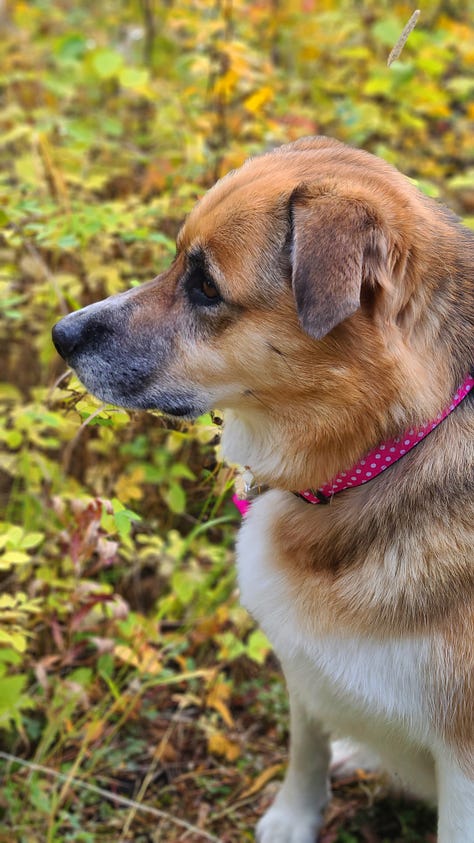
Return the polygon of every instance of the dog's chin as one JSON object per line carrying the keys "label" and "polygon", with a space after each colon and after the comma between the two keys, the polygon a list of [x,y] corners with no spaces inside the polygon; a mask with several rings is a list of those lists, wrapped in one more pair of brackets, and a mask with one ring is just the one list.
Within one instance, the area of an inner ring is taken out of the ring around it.
{"label": "dog's chin", "polygon": [[167,407],[163,406],[147,408],[158,410],[168,417],[188,421],[193,421],[200,416],[207,412],[207,408],[199,408],[192,406],[171,406]]}
{"label": "dog's chin", "polygon": [[206,412],[209,408],[195,399],[194,397],[187,394],[180,395],[156,394],[149,394],[148,393],[127,396],[123,396],[118,401],[116,395],[113,402],[125,408],[133,410],[151,410],[158,411],[169,417],[192,421]]}
{"label": "dog's chin", "polygon": [[174,393],[163,390],[154,390],[147,389],[139,390],[132,388],[123,389],[116,385],[98,383],[96,379],[88,373],[81,372],[76,369],[76,374],[88,391],[100,400],[130,410],[153,410],[158,411],[169,417],[192,421],[209,410],[205,403],[186,390]]}

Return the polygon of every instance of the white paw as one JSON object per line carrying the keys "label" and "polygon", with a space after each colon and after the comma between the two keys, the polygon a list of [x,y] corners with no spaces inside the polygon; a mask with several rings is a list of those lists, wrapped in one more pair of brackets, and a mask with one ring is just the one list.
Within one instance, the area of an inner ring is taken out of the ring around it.
{"label": "white paw", "polygon": [[318,832],[322,824],[321,813],[295,813],[273,805],[257,824],[256,835],[257,843],[316,843]]}

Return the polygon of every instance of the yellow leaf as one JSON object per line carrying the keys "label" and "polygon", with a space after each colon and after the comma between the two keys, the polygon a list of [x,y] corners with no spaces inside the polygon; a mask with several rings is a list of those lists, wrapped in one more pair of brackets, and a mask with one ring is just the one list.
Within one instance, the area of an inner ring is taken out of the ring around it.
{"label": "yellow leaf", "polygon": [[234,727],[234,721],[226,703],[230,695],[230,688],[223,683],[216,683],[207,696],[206,702],[208,706],[212,708],[218,712],[228,727]]}
{"label": "yellow leaf", "polygon": [[239,78],[237,73],[231,69],[221,76],[217,78],[216,82],[215,82],[213,91],[215,95],[220,96],[229,97],[235,88]]}
{"label": "yellow leaf", "polygon": [[136,668],[140,673],[144,673],[156,675],[160,673],[162,669],[162,664],[153,648],[147,645],[141,646],[137,652],[125,645],[117,645],[114,649],[114,654],[122,661]]}
{"label": "yellow leaf", "polygon": [[26,553],[19,551],[15,551],[11,550],[6,552],[1,556],[0,561],[0,570],[4,570],[8,568],[12,565],[17,565],[24,564],[30,561],[30,556]]}
{"label": "yellow leaf", "polygon": [[208,737],[208,748],[210,753],[224,757],[229,761],[234,761],[241,755],[241,750],[238,743],[228,738],[224,733],[217,732]]}
{"label": "yellow leaf", "polygon": [[244,100],[244,105],[247,110],[254,114],[260,111],[263,106],[273,98],[273,91],[269,86],[265,86],[256,91]]}
{"label": "yellow leaf", "polygon": [[147,645],[139,649],[140,661],[139,670],[142,672],[155,675],[159,674],[162,670],[162,664],[154,648]]}
{"label": "yellow leaf", "polygon": [[15,598],[11,595],[5,594],[0,596],[0,611],[5,609],[9,609],[14,608],[17,604]]}
{"label": "yellow leaf", "polygon": [[138,659],[136,655],[132,649],[127,646],[123,645],[117,645],[114,649],[115,655],[122,661],[135,667],[138,667]]}
{"label": "yellow leaf", "polygon": [[0,642],[8,645],[12,647],[19,652],[22,653],[25,651],[27,643],[25,636],[17,631],[8,632],[5,630],[0,628]]}
{"label": "yellow leaf", "polygon": [[252,785],[241,794],[240,798],[243,799],[255,794],[261,790],[266,784],[283,770],[283,764],[276,764],[264,770],[253,782]]}
{"label": "yellow leaf", "polygon": [[141,500],[143,496],[143,489],[141,484],[144,478],[144,472],[142,468],[137,468],[128,474],[124,474],[120,476],[115,484],[114,489],[117,497],[121,502],[126,503],[135,500]]}
{"label": "yellow leaf", "polygon": [[100,720],[96,720],[87,724],[85,730],[85,739],[87,743],[95,741],[101,736],[104,730],[104,725],[105,721]]}

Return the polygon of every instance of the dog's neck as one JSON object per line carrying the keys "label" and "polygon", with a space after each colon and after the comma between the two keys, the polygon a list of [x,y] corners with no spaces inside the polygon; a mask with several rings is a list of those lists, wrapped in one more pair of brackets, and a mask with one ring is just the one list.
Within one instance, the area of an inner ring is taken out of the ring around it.
{"label": "dog's neck", "polygon": [[344,447],[345,443],[337,442],[337,449],[322,437],[317,425],[310,425],[307,416],[295,412],[291,418],[271,416],[258,413],[244,413],[227,411],[225,415],[222,442],[223,455],[227,462],[249,467],[256,484],[285,489],[298,489],[322,484],[343,466],[352,463],[366,450],[365,439],[356,428],[351,447]]}
{"label": "dog's neck", "polygon": [[[287,490],[295,490],[321,486],[340,472],[354,464],[379,443],[402,434],[409,428],[420,426],[444,409],[462,380],[465,372],[439,339],[438,349],[417,343],[416,335],[407,338],[395,323],[374,324],[362,310],[317,345],[293,331],[292,342],[283,337],[279,344],[280,356],[270,361],[268,383],[262,382],[249,394],[243,393],[234,405],[224,409],[223,454],[228,462],[250,467],[257,484]],[[361,347],[361,336],[366,337],[366,346]]]}
{"label": "dog's neck", "polygon": [[433,419],[419,427],[414,427],[406,430],[402,436],[398,436],[379,444],[369,452],[356,464],[335,476],[321,487],[316,489],[310,488],[297,492],[300,497],[312,504],[329,503],[334,496],[345,490],[366,484],[392,466],[419,444],[445,420],[469,394],[474,387],[474,379],[473,375],[468,375],[456,391],[449,404]]}
{"label": "dog's neck", "polygon": [[[392,437],[404,434],[408,427],[405,421],[406,411],[394,405],[390,420],[389,435],[379,434],[382,424],[375,407],[368,427],[366,410],[361,407],[360,418],[351,406],[354,421],[349,436],[344,437],[340,434],[344,427],[343,419],[339,430],[336,423],[327,433],[319,421],[311,423],[311,412],[294,410],[289,418],[281,414],[269,414],[258,411],[248,412],[226,411],[222,443],[223,454],[226,460],[249,468],[255,484],[285,489],[327,488],[329,480],[362,459],[374,444],[380,443]],[[426,416],[414,420],[412,415],[409,424],[417,428],[426,423]],[[439,409],[443,414],[448,405],[443,404],[432,417],[435,421]],[[463,396],[473,388],[472,377]]]}

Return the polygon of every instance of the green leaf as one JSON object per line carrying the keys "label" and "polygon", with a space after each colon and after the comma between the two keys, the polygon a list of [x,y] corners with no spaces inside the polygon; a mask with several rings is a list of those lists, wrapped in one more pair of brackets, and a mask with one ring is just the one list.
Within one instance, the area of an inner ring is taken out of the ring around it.
{"label": "green leaf", "polygon": [[91,685],[93,674],[92,670],[89,668],[83,667],[75,670],[70,673],[68,677],[69,681],[77,684],[86,689]]}
{"label": "green leaf", "polygon": [[175,594],[184,605],[187,605],[196,592],[197,584],[196,580],[191,577],[188,571],[174,571],[172,578],[172,587]]}
{"label": "green leaf", "polygon": [[123,56],[115,50],[105,48],[96,50],[91,57],[91,64],[96,74],[102,79],[109,79],[118,75],[119,72],[123,65]]}
{"label": "green leaf", "polygon": [[20,541],[19,546],[23,550],[35,548],[43,541],[45,537],[44,533],[38,532],[31,532],[24,535]]}
{"label": "green leaf", "polygon": [[16,430],[10,430],[5,432],[3,438],[7,446],[11,449],[15,450],[20,447],[23,441],[23,437],[21,432]]}
{"label": "green leaf", "polygon": [[58,40],[54,51],[56,56],[61,60],[78,60],[83,56],[87,49],[87,37],[80,33],[69,33],[68,35]]}
{"label": "green leaf", "polygon": [[5,664],[11,664],[16,665],[21,664],[22,659],[20,654],[16,649],[12,649],[5,647],[0,647],[0,663]]}
{"label": "green leaf", "polygon": [[13,716],[27,681],[27,676],[22,674],[6,677],[1,678],[0,697],[0,721],[6,716]]}
{"label": "green leaf", "polygon": [[58,246],[62,249],[74,249],[80,245],[79,239],[73,234],[67,234],[58,238],[56,242]]}
{"label": "green leaf", "polygon": [[230,660],[231,661],[246,653],[246,648],[243,642],[232,632],[228,631],[215,636],[220,646],[219,658],[225,660]]}
{"label": "green leaf", "polygon": [[113,521],[118,532],[122,538],[128,538],[131,532],[131,528],[132,522],[139,521],[141,520],[141,516],[131,510],[127,509],[116,497],[112,501],[114,513],[113,514]]}
{"label": "green leaf", "polygon": [[[10,631],[0,628],[0,643],[10,646],[19,653],[24,653],[27,645],[27,640],[25,635],[17,631]],[[3,682],[0,682],[0,706],[1,704],[1,699],[3,691]]]}
{"label": "green leaf", "polygon": [[186,493],[179,484],[172,482],[167,490],[162,491],[163,497],[172,512],[176,514],[181,514],[185,511],[186,503]]}
{"label": "green leaf", "polygon": [[194,474],[188,466],[182,463],[176,463],[171,466],[170,472],[170,476],[174,479],[187,479],[192,480],[196,479]]}
{"label": "green leaf", "polygon": [[247,644],[247,654],[249,658],[258,664],[263,665],[271,648],[268,640],[262,631],[258,630],[254,630],[249,636]]}
{"label": "green leaf", "polygon": [[6,570],[15,565],[22,565],[28,563],[30,560],[30,556],[24,552],[11,550],[7,551],[0,556],[0,570]]}
{"label": "green leaf", "polygon": [[372,32],[375,39],[384,45],[391,48],[395,46],[403,30],[404,23],[393,17],[387,17],[376,22],[372,27]]}

